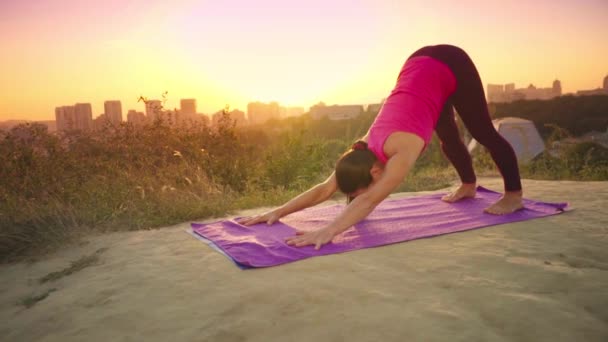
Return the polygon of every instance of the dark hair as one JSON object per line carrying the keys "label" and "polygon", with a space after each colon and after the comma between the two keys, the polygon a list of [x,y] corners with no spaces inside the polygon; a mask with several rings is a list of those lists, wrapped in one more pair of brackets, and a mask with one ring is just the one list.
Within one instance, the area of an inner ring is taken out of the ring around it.
{"label": "dark hair", "polygon": [[346,194],[352,193],[359,189],[368,187],[372,181],[372,177],[370,171],[377,159],[373,152],[370,151],[367,147],[367,143],[358,140],[351,148],[351,149],[342,155],[336,164],[335,173],[337,184],[340,191]]}

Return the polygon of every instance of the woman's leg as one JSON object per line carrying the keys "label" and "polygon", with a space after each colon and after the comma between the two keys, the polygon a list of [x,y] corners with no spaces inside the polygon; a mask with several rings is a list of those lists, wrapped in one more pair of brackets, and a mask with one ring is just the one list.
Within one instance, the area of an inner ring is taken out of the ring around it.
{"label": "woman's leg", "polygon": [[480,78],[476,69],[471,60],[465,54],[460,57],[461,61],[459,64],[461,77],[457,78],[458,85],[456,90],[452,97],[453,104],[457,111],[473,138],[488,149],[492,157],[504,179],[505,185],[505,191],[519,191],[522,189],[516,156],[512,147],[495,129],[489,114],[488,108]]}
{"label": "woman's leg", "polygon": [[455,46],[449,45],[437,45],[423,47],[412,54],[409,58],[420,56],[429,56],[441,61],[447,65],[456,77],[457,87],[451,98],[452,103],[467,128],[473,137],[490,151],[492,157],[503,177],[505,188],[505,194],[501,199],[486,210],[491,213],[502,214],[512,212],[522,207],[522,189],[516,156],[510,144],[496,132],[491,120],[488,110],[482,83],[475,65],[465,51]]}
{"label": "woman's leg", "polygon": [[473,167],[471,157],[460,136],[455,120],[453,107],[450,101],[447,101],[438,120],[435,130],[440,141],[441,147],[445,155],[455,168],[460,178],[462,184],[457,190],[443,197],[443,201],[454,202],[463,198],[474,197],[476,193],[476,178]]}
{"label": "woman's leg", "polygon": [[451,55],[451,67],[457,79],[457,88],[452,97],[453,105],[474,139],[487,148],[498,168],[504,180],[505,194],[501,200],[486,210],[491,213],[502,214],[508,213],[522,208],[522,188],[516,156],[512,147],[494,128],[489,113],[482,84],[476,68],[467,54],[459,49]]}

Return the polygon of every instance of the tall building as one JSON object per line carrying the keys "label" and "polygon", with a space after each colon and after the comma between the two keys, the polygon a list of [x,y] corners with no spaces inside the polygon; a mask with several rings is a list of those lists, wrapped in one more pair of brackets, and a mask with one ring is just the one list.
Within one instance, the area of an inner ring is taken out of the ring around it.
{"label": "tall building", "polygon": [[101,130],[107,127],[110,122],[107,115],[104,113],[102,113],[94,119],[93,120],[93,129],[97,130]]}
{"label": "tall building", "polygon": [[561,83],[559,80],[555,80],[553,83],[553,94],[559,94],[555,96],[560,96],[562,94],[562,90]]}
{"label": "tall building", "polygon": [[182,113],[186,115],[187,116],[196,114],[196,99],[181,99],[180,102],[180,113]]}
{"label": "tall building", "polygon": [[[55,115],[56,121],[57,131],[62,131],[78,129],[87,129],[92,126],[88,124],[87,128],[83,128],[82,121],[86,122],[86,120],[79,119],[76,114],[76,106],[61,106],[55,108]],[[92,117],[91,120],[92,123]]]}
{"label": "tall building", "polygon": [[490,102],[505,102],[505,89],[504,85],[488,84],[487,87],[487,101]]}
{"label": "tall building", "polygon": [[63,110],[65,117],[66,121],[66,125],[65,129],[67,129],[71,130],[76,129],[76,117],[75,106],[71,105],[73,106],[63,106]]}
{"label": "tall building", "polygon": [[144,113],[142,112],[138,112],[134,110],[129,110],[127,114],[127,122],[132,124],[136,126],[141,126],[145,124],[146,122],[146,117]]}
{"label": "tall building", "polygon": [[264,103],[260,102],[253,102],[247,104],[247,118],[251,124],[259,124],[264,123],[272,118],[276,119],[280,118],[281,108],[277,102]]}
{"label": "tall building", "polygon": [[90,103],[77,103],[74,107],[74,114],[75,118],[74,129],[87,130],[92,129],[93,124],[92,113],[92,108]]}
{"label": "tall building", "polygon": [[155,120],[159,118],[162,112],[162,102],[159,100],[149,100],[145,102],[145,111],[147,119],[151,121]]}
{"label": "tall building", "polygon": [[67,122],[68,120],[66,116],[65,106],[60,106],[62,107],[56,107],[55,110],[55,116],[57,131],[60,131],[67,130]]}
{"label": "tall building", "polygon": [[603,83],[603,89],[607,91],[608,91],[608,75],[604,78]]}
{"label": "tall building", "polygon": [[106,118],[109,122],[113,123],[118,124],[123,121],[122,120],[122,111],[121,102],[119,101],[105,101],[104,103],[104,107]]}
{"label": "tall building", "polygon": [[178,123],[179,116],[179,112],[176,108],[175,110],[165,110],[161,111],[160,116],[157,118],[160,118],[164,124],[173,125],[179,124]]}

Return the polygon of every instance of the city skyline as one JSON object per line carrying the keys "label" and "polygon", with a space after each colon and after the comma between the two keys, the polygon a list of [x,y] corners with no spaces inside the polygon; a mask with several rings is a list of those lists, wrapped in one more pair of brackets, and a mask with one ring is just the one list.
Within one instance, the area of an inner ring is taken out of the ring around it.
{"label": "city skyline", "polygon": [[[530,84],[525,88],[515,89],[515,83],[492,84],[490,83],[486,84],[485,93],[488,102],[493,102],[493,88],[498,87],[508,88],[512,87],[511,91],[515,92],[528,90],[531,88],[536,91],[551,90],[555,90],[556,85],[559,90],[552,94],[536,94],[528,97],[528,99],[549,99],[556,96],[573,95],[579,96],[591,93],[595,93],[599,90],[602,94],[606,93],[608,96],[608,75],[606,75],[601,83],[598,87],[587,89],[579,89],[569,93],[562,93],[562,85],[559,79],[554,80],[551,87],[538,87],[534,84]],[[155,110],[162,107],[165,110],[177,110],[186,114],[198,114],[205,115],[211,118],[219,109],[216,109],[206,113],[197,110],[197,98],[181,98],[175,102],[179,102],[179,107],[169,107],[163,104],[163,100],[153,99],[143,101],[138,105],[144,107],[144,111],[147,117],[152,117]],[[118,106],[115,110],[117,113],[110,116],[122,118],[121,100],[105,100],[104,105],[105,111],[97,116],[107,114],[109,105]],[[306,108],[310,109],[325,101],[320,101],[314,104],[298,106],[283,106],[279,101],[269,101],[268,103],[275,103],[279,106],[287,109],[296,107],[303,108],[306,113]],[[377,105],[380,100],[369,103],[332,103],[329,105],[337,105],[346,106],[350,105],[359,106]],[[262,102],[257,100],[250,100],[242,109],[248,109],[253,104]],[[240,110],[240,107],[229,107],[233,110]],[[128,121],[126,120],[109,119],[112,121]],[[129,108],[128,111],[137,111],[137,109]],[[524,96],[519,99],[527,99]],[[96,118],[94,112],[92,117]],[[284,116],[292,116],[288,114]]]}
{"label": "city skyline", "polygon": [[[140,112],[132,108],[128,109],[127,115],[123,120],[122,104],[121,100],[104,100],[103,105],[105,112],[95,115],[92,110],[92,104],[87,102],[70,105],[62,105],[55,107],[55,113],[53,118],[30,121],[57,121],[57,128],[66,127],[88,129],[94,125],[94,121],[103,119],[113,123],[126,122],[133,122],[140,123],[146,120],[153,120],[157,118],[159,110],[191,117],[197,115],[202,115],[211,120],[216,120],[218,113],[228,108],[234,113],[245,113],[236,107],[227,107],[207,113],[203,113],[197,110],[197,98],[179,98],[179,107],[170,108],[163,104],[164,100],[152,99],[145,99],[141,96],[138,101],[145,110]],[[379,110],[383,100],[379,103],[353,104],[326,104],[322,101],[308,106],[282,106],[280,102],[274,101],[266,103],[258,101],[251,101],[246,104],[246,117],[242,118],[252,123],[256,122],[256,118],[251,118],[252,114],[264,112],[264,116],[279,118],[303,114],[308,111],[317,119],[322,115],[339,118],[352,116],[369,109]],[[561,80],[554,80],[551,87],[536,87],[533,83],[523,88],[515,88],[515,83],[497,84],[486,84],[485,94],[488,102],[510,102],[514,100],[549,99],[559,96],[572,95],[576,96],[593,95],[608,95],[608,75],[606,75],[600,87],[575,91],[570,93],[561,93]],[[86,112],[87,119],[83,122],[79,122],[75,117]],[[73,117],[70,124],[66,124],[66,117]],[[7,119],[6,121],[19,121],[22,119]],[[84,112],[83,106],[87,108]],[[332,109],[336,109],[334,114]]]}
{"label": "city skyline", "polygon": [[[68,127],[65,117],[72,115],[77,107],[87,106],[86,116],[90,118],[91,123],[79,123],[75,125],[82,129],[92,127],[94,121],[104,118],[113,123],[126,122],[141,123],[149,119],[154,120],[159,109],[166,111],[190,115],[202,115],[213,120],[224,108],[208,113],[203,113],[196,110],[196,99],[191,98],[178,100],[181,106],[172,108],[163,105],[163,101],[155,99],[145,100],[141,97],[138,101],[144,107],[144,111],[140,112],[132,108],[128,109],[127,115],[123,120],[122,111],[122,102],[118,100],[107,100],[103,102],[104,112],[96,115],[92,112],[92,103],[77,103],[73,105],[62,105],[55,108],[55,113],[53,118],[34,120],[29,121],[57,121],[57,127]],[[487,84],[485,93],[488,102],[510,102],[514,100],[537,99],[546,100],[558,96],[572,95],[576,96],[593,95],[608,95],[608,75],[605,75],[601,86],[591,89],[578,90],[570,93],[562,93],[560,80],[553,80],[552,87],[544,88],[537,88],[533,83],[524,88],[515,89],[515,83],[497,84]],[[292,106],[286,107],[275,101],[265,103],[258,101],[251,101],[246,104],[247,111],[245,120],[253,122],[251,117],[251,105],[276,106],[276,110],[269,108],[262,109],[272,113],[276,111],[276,115],[270,114],[271,117],[287,117],[309,112],[316,118],[323,114],[327,115],[335,108],[339,108],[335,113],[331,113],[330,117],[348,117],[367,108],[372,108],[377,111],[381,108],[382,103],[350,104],[332,104],[328,106],[322,101],[310,106]],[[242,112],[239,108],[230,107],[231,113]],[[0,120],[1,121],[22,121],[18,117],[17,119]],[[284,114],[279,116],[279,108]]]}
{"label": "city skyline", "polygon": [[[107,124],[119,124],[123,122],[129,122],[136,125],[142,125],[160,119],[171,125],[176,124],[190,124],[197,121],[206,121],[215,124],[219,121],[222,113],[226,112],[239,124],[260,124],[272,119],[286,118],[292,116],[297,116],[305,113],[304,107],[286,107],[277,102],[264,103],[257,101],[248,103],[246,113],[236,108],[225,107],[213,113],[200,113],[197,109],[196,98],[180,99],[180,107],[171,109],[163,106],[163,101],[155,99],[148,99],[140,98],[145,108],[142,112],[133,109],[129,109],[123,121],[122,106],[121,100],[110,100],[104,101],[105,112],[95,116],[92,112],[92,103],[77,103],[73,105],[63,105],[55,107],[55,113],[54,120],[38,120],[38,122],[55,122],[55,130],[61,131],[66,130],[88,130],[102,127]],[[1,123],[11,122],[11,120],[0,122]],[[321,103],[315,106],[325,105]]]}
{"label": "city skyline", "polygon": [[[162,100],[154,99],[147,100],[147,104],[139,99],[135,102],[137,107],[143,107],[143,111],[146,115],[151,117],[150,113],[160,106],[165,110],[184,109],[184,103],[187,108],[196,108],[197,98],[180,98],[172,101],[165,101],[164,106]],[[97,118],[102,115],[107,114],[108,107],[112,108],[117,105],[116,114],[111,114],[111,121],[126,121],[127,118],[122,116],[122,100],[104,100],[100,107],[105,108],[104,112],[97,113],[93,110],[91,111],[93,119]],[[585,89],[577,89],[570,92],[560,92],[560,95],[583,95],[586,93],[592,93],[598,90],[606,89],[606,85],[608,81],[608,73],[596,87]],[[491,88],[498,84],[487,83],[485,86],[485,95],[489,103],[494,99]],[[188,114],[200,114],[205,115],[211,118],[218,110],[217,108],[207,112],[198,111],[191,113],[188,111]],[[39,120],[56,120],[58,107],[66,107],[61,105],[55,107],[55,114],[48,118],[30,119],[34,121]],[[367,103],[332,103],[335,105],[375,105],[378,101]],[[230,106],[230,108],[238,110],[242,108],[246,109],[250,103],[261,102],[258,100],[250,100],[242,107]],[[288,106],[291,107],[301,107],[310,109],[320,102],[326,102],[321,100],[316,103],[297,106]],[[13,120],[29,120],[21,118],[0,118],[0,121]],[[170,102],[179,104],[175,107],[171,107],[166,104]],[[133,111],[137,112],[137,108],[126,108],[125,111]],[[502,83],[503,86],[515,85],[512,81],[508,83]],[[93,103],[84,101],[83,103],[90,104],[92,109],[96,107]],[[535,84],[531,83],[526,87],[535,87]],[[559,82],[561,87],[561,81],[557,79],[551,83]],[[538,90],[547,89],[541,86]],[[282,104],[278,101],[267,101],[270,102],[276,102]],[[538,97],[540,99],[551,97]],[[227,103],[222,108],[231,104]],[[118,117],[122,118],[119,120],[115,119]]]}
{"label": "city skyline", "polygon": [[0,83],[0,119],[48,120],[54,117],[54,108],[65,103],[91,102],[94,115],[104,113],[103,102],[109,99],[121,99],[123,117],[128,110],[142,111],[138,96],[157,98],[165,91],[169,91],[166,108],[179,108],[181,98],[196,99],[201,112],[210,114],[226,105],[243,110],[250,101],[276,101],[288,106],[311,106],[321,101],[331,104],[356,104],[375,103],[388,95],[405,58],[420,46],[442,43],[456,44],[468,51],[479,69],[483,85],[511,83],[547,87],[556,78],[561,80],[564,94],[601,87],[602,78],[608,73],[608,46],[605,42],[605,24],[608,20],[608,2],[602,0],[515,2],[504,3],[464,0],[456,4],[446,0],[430,0],[423,3],[384,1],[312,1],[295,4],[277,0],[208,2],[184,0],[172,2],[134,0],[126,1],[26,0],[0,3],[0,38],[4,52],[0,59],[0,71],[5,81]]}

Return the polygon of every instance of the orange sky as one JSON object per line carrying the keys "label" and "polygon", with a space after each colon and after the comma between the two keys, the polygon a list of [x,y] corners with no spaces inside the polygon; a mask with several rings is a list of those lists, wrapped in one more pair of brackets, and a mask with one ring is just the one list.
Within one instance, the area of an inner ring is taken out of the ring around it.
{"label": "orange sky", "polygon": [[554,79],[561,79],[564,92],[597,88],[608,73],[608,0],[473,1],[324,0],[290,1],[284,0],[226,1],[86,0],[23,0],[0,2],[0,119],[54,119],[54,107],[79,102],[92,102],[95,117],[103,112],[103,100],[122,100],[124,114],[129,109],[143,110],[143,104],[136,102],[139,95],[156,98],[166,89],[169,93],[168,108],[177,107],[180,98],[197,98],[199,112],[212,113],[227,105],[245,110],[248,101],[278,101],[283,104],[308,107],[316,102],[352,104],[376,103],[387,96],[406,57],[422,45],[452,43],[467,50],[477,65],[484,83],[515,83],[518,88],[533,83],[540,87],[549,87]]}

